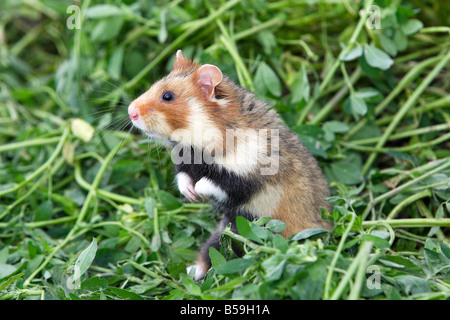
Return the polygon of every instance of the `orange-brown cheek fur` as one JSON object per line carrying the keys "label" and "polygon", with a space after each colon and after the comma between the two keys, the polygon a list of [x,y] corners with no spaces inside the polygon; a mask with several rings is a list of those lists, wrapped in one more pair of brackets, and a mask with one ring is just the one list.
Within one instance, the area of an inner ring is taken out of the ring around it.
{"label": "orange-brown cheek fur", "polygon": [[138,104],[137,107],[139,110],[141,116],[144,117],[151,115],[151,113],[159,113],[163,115],[165,120],[170,127],[172,131],[179,129],[187,128],[189,124],[187,120],[190,112],[185,101],[175,101],[166,103],[158,101],[149,101],[144,104]]}
{"label": "orange-brown cheek fur", "polygon": [[188,128],[189,124],[187,120],[190,113],[190,111],[187,106],[186,102],[182,101],[175,101],[159,106],[158,111],[164,114],[166,120],[168,124],[172,130],[183,129]]}

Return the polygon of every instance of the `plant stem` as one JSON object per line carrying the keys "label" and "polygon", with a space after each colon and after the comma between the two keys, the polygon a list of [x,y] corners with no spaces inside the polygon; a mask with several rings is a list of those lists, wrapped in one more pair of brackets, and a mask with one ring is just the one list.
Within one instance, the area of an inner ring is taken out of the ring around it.
{"label": "plant stem", "polygon": [[429,197],[432,195],[431,191],[427,189],[428,190],[422,190],[424,191],[412,195],[401,202],[387,215],[386,220],[388,220],[392,219],[404,208],[410,204],[413,203],[418,200],[425,197]]}
{"label": "plant stem", "polygon": [[[99,198],[106,198],[122,203],[127,203],[133,205],[137,205],[139,206],[143,204],[144,198],[137,198],[139,199],[129,197],[108,191],[102,189],[98,189],[97,194]],[[75,168],[74,174],[75,180],[83,189],[89,190],[93,187],[82,177],[80,164],[77,162],[74,164]]]}
{"label": "plant stem", "polygon": [[[363,27],[367,20],[368,10],[372,4],[374,0],[368,0],[366,3],[359,21],[349,41],[342,54],[348,53],[353,47]],[[319,97],[321,92],[322,92],[332,79],[341,62],[339,58],[338,58],[331,67],[318,89],[318,95]],[[316,103],[317,97],[312,97],[309,102],[302,111],[297,121],[297,125],[301,125],[303,123],[311,109],[314,105]],[[325,114],[321,113],[321,118],[323,118]],[[315,120],[314,123],[318,123],[318,120]]]}
{"label": "plant stem", "polygon": [[260,250],[265,252],[274,254],[280,252],[278,249],[257,244],[240,235],[233,232],[227,228],[223,229],[223,234],[231,238],[239,241],[243,243],[247,246],[254,250]]}
{"label": "plant stem", "polygon": [[18,190],[49,168],[55,160],[61,151],[63,146],[66,141],[69,134],[69,128],[65,127],[63,131],[62,135],[59,139],[59,143],[52,154],[47,161],[31,174],[27,176],[25,180],[13,187],[0,192],[0,197],[7,194],[14,192]]}
{"label": "plant stem", "polygon": [[206,18],[198,20],[193,26],[185,31],[179,36],[170,44],[163,49],[156,57],[133,78],[107,96],[108,97],[115,97],[123,91],[133,87],[142,79],[152,70],[165,58],[180,46],[189,37],[203,27],[207,25],[213,21],[218,17],[231,8],[241,2],[238,0],[232,0],[225,3],[225,4],[212,14]]}
{"label": "plant stem", "polygon": [[[426,68],[433,65],[440,60],[439,56],[428,59],[418,64],[411,69],[400,81],[387,97],[375,107],[375,114],[379,115],[400,92],[412,82],[415,78],[419,76],[422,71]],[[363,118],[354,126],[344,138],[345,140],[354,135],[358,131],[367,123],[367,119]]]}
{"label": "plant stem", "polygon": [[[388,140],[394,140],[406,138],[411,136],[420,135],[432,132],[441,131],[445,130],[450,129],[450,123],[442,123],[444,124],[440,124],[432,126],[420,128],[408,131],[403,131],[396,134],[391,135]],[[374,143],[378,141],[379,137],[373,137],[375,138],[370,138],[350,141],[349,143],[353,144],[354,145],[361,145]]]}
{"label": "plant stem", "polygon": [[441,136],[433,140],[425,142],[419,142],[417,143],[394,148],[382,147],[372,147],[357,145],[341,141],[338,143],[347,148],[362,151],[377,153],[384,153],[390,151],[406,152],[415,150],[419,150],[425,148],[439,144],[446,141],[450,139],[450,133]]}
{"label": "plant stem", "polygon": [[334,255],[327,274],[325,282],[324,291],[324,299],[327,300],[329,299],[331,282],[333,273],[338,259],[339,259],[344,244],[349,233],[352,228],[356,218],[356,214],[352,213],[351,214],[351,219],[342,235],[338,246]]}
{"label": "plant stem", "polygon": [[[450,50],[446,50],[445,54],[439,62],[433,69],[426,77],[406,102],[400,109],[378,142],[375,148],[379,148],[384,145],[391,134],[395,129],[398,125],[401,120],[404,116],[412,107],[416,102],[425,89],[428,87],[431,82],[437,75],[450,59]],[[362,174],[365,175],[376,159],[377,153],[372,152],[364,165],[362,170]]]}
{"label": "plant stem", "polygon": [[351,91],[352,85],[352,84],[356,82],[359,78],[361,76],[362,72],[361,68],[358,66],[347,81],[344,82],[348,84],[348,85],[341,88],[330,100],[324,107],[322,107],[315,117],[311,120],[310,124],[317,124],[325,118],[326,116],[341,99],[346,95],[350,88]]}
{"label": "plant stem", "polygon": [[74,226],[69,232],[63,241],[62,241],[47,255],[46,259],[42,262],[40,266],[34,270],[32,274],[26,279],[24,283],[24,287],[28,286],[37,274],[44,269],[58,251],[65,246],[68,242],[72,240],[73,235],[81,228],[81,224],[87,213],[92,201],[95,199],[98,187],[103,176],[108,166],[122,145],[118,144],[113,148],[105,159],[97,174],[94,179],[89,192],[86,198],[82,208],[79,213]]}
{"label": "plant stem", "polygon": [[[434,101],[426,102],[426,105],[414,108],[414,110],[410,110],[407,114],[407,116],[411,116],[431,111],[435,109],[450,107],[450,95],[446,96]],[[391,122],[394,117],[394,115],[389,115],[379,119],[374,123],[379,126],[384,125]]]}
{"label": "plant stem", "polygon": [[109,225],[118,226],[123,229],[136,236],[151,250],[151,246],[150,243],[142,234],[135,230],[124,225],[120,222],[116,221],[104,221],[106,222],[101,222],[93,225],[88,229],[93,229],[98,228]]}
{"label": "plant stem", "polygon": [[367,241],[363,243],[361,248],[351,264],[347,270],[344,276],[337,287],[330,300],[338,300],[341,296],[346,287],[356,270],[357,269],[356,280],[350,293],[347,300],[355,300],[359,298],[360,293],[362,286],[367,264],[370,251],[372,247],[372,243]]}
{"label": "plant stem", "polygon": [[405,219],[382,220],[364,221],[362,223],[362,228],[368,228],[377,223],[382,222],[389,224],[392,228],[417,227],[450,227],[450,218],[431,218],[433,219],[425,218],[409,218]]}
{"label": "plant stem", "polygon": [[[257,25],[253,27],[235,34],[231,36],[231,40],[235,42],[239,41],[252,35],[260,32],[266,29],[273,28],[271,27],[279,26],[283,25],[283,21],[278,17],[273,18],[273,19],[263,23]],[[212,44],[212,45],[205,49],[205,51],[209,52],[213,52],[218,49],[220,45],[216,43]]]}
{"label": "plant stem", "polygon": [[59,142],[59,141],[61,137],[52,137],[54,138],[41,139],[37,139],[26,141],[13,143],[2,145],[0,147],[0,153],[2,152],[9,151],[17,149],[30,147],[34,146],[38,146],[51,144]]}
{"label": "plant stem", "polygon": [[402,185],[401,186],[383,194],[377,197],[371,202],[367,206],[362,215],[364,219],[373,207],[377,204],[393,196],[402,191],[419,182],[437,173],[450,167],[450,158],[446,158],[444,161],[440,162],[438,166],[434,169],[429,171],[422,175]]}

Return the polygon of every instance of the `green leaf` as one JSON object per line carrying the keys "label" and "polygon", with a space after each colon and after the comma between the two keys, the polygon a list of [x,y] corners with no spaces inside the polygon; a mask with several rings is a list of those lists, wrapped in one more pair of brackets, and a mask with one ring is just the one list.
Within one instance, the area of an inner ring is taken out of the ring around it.
{"label": "green leaf", "polygon": [[53,213],[53,203],[49,200],[47,200],[42,203],[39,206],[36,211],[34,221],[39,221],[50,220],[51,217]]}
{"label": "green leaf", "polygon": [[210,247],[209,250],[209,258],[210,256],[212,266],[216,269],[225,263],[226,263],[226,260],[218,250],[213,247]]}
{"label": "green leaf", "polygon": [[9,264],[0,264],[0,278],[3,278],[8,276],[15,272],[17,269],[17,267],[13,265]]}
{"label": "green leaf", "polygon": [[262,217],[256,220],[252,221],[253,224],[257,226],[263,226],[267,224],[271,219],[270,217],[266,216],[264,217]]}
{"label": "green leaf", "polygon": [[275,254],[268,259],[264,261],[261,265],[265,271],[265,277],[267,281],[270,281],[279,280],[281,276],[285,266],[287,259],[284,255],[279,254]]}
{"label": "green leaf", "polygon": [[338,181],[342,182],[342,183],[351,185],[360,183],[364,180],[361,172],[361,168],[357,165],[343,161],[335,162],[330,165],[331,170],[334,175]]}
{"label": "green leaf", "polygon": [[175,197],[169,193],[163,190],[158,190],[157,193],[157,195],[160,201],[163,205],[165,207],[169,210],[174,210],[180,208],[182,205],[182,203]]}
{"label": "green leaf", "polygon": [[85,10],[84,15],[85,18],[100,19],[109,17],[118,16],[123,14],[122,10],[117,6],[112,5],[108,4],[97,4],[99,5],[94,5],[90,7]]}
{"label": "green leaf", "polygon": [[288,288],[291,294],[293,299],[302,300],[316,300],[321,299],[324,289],[324,285],[326,277],[327,271],[327,265],[326,260],[322,259],[318,259],[317,261],[306,266],[305,268],[295,275],[295,281],[293,285]]}
{"label": "green leaf", "polygon": [[236,259],[228,261],[216,269],[216,273],[222,275],[237,273],[238,273],[246,269],[251,266],[256,262],[254,259],[250,258],[238,258],[240,259]]}
{"label": "green leaf", "polygon": [[214,288],[210,291],[219,291],[230,290],[235,288],[239,286],[244,282],[246,281],[246,278],[244,277],[238,277],[233,279],[232,280],[231,278],[229,282],[227,282],[221,286]]}
{"label": "green leaf", "polygon": [[255,88],[262,94],[268,92],[274,96],[277,97],[281,96],[281,83],[276,73],[265,63],[261,62],[256,72],[255,77]]}
{"label": "green leaf", "polygon": [[143,300],[143,298],[135,293],[128,290],[114,287],[108,287],[107,290],[113,293],[119,297],[120,298],[126,300]]}
{"label": "green leaf", "polygon": [[289,246],[289,244],[285,238],[279,234],[275,234],[272,239],[273,246],[278,249],[282,252],[284,253],[288,250]]}
{"label": "green leaf", "polygon": [[151,250],[154,252],[160,251],[159,250],[161,246],[161,238],[159,233],[153,235],[151,243]]}
{"label": "green leaf", "polygon": [[446,259],[450,261],[450,249],[449,245],[443,242],[440,243],[440,248],[442,253],[445,257]]}
{"label": "green leaf", "polygon": [[137,251],[140,247],[141,243],[141,239],[138,237],[131,237],[131,238],[127,243],[124,249],[125,251],[129,253],[133,253]]}
{"label": "green leaf", "polygon": [[185,274],[181,274],[180,277],[181,281],[185,287],[188,292],[189,293],[195,296],[201,296],[202,294],[201,289],[194,281],[191,277]]}
{"label": "green leaf", "polygon": [[179,279],[181,274],[185,274],[186,270],[186,265],[183,263],[176,263],[172,262],[174,263],[168,263],[166,264],[169,274],[175,279]]}
{"label": "green leaf", "polygon": [[419,267],[413,263],[410,259],[406,258],[388,255],[387,255],[380,257],[378,261],[383,264],[390,267],[400,268],[402,269],[404,268],[410,271],[420,271],[420,267]]}
{"label": "green leaf", "polygon": [[91,243],[86,249],[81,252],[77,259],[75,263],[74,268],[73,282],[76,282],[88,269],[92,263],[95,257],[97,250],[97,242],[95,238],[94,237]]}
{"label": "green leaf", "polygon": [[355,92],[355,96],[356,96],[367,101],[373,102],[377,102],[381,101],[383,97],[381,93],[377,90],[373,88],[369,87],[365,88],[362,88]]}
{"label": "green leaf", "polygon": [[8,246],[5,246],[4,248],[0,250],[0,264],[6,264],[8,259],[9,251]]}
{"label": "green leaf", "polygon": [[365,115],[367,112],[367,106],[363,99],[358,96],[355,94],[353,95],[351,95],[349,99],[352,112],[355,115]]}
{"label": "green leaf", "polygon": [[390,246],[389,242],[379,237],[372,235],[363,235],[361,238],[361,240],[365,241],[369,241],[373,243],[374,246],[381,249],[385,249],[390,247]]}
{"label": "green leaf", "polygon": [[363,53],[363,48],[359,45],[355,46],[357,47],[351,49],[349,52],[345,53],[345,48],[342,50],[339,56],[339,59],[342,61],[351,61],[355,59],[360,57]]}
{"label": "green leaf", "polygon": [[311,136],[307,135],[299,134],[298,135],[301,140],[312,154],[316,156],[319,156],[324,158],[328,158],[328,154],[325,150],[324,146],[322,145],[320,141]]}
{"label": "green leaf", "polygon": [[329,157],[326,151],[325,152],[327,145],[321,141],[323,141],[325,135],[325,131],[321,128],[317,126],[313,125],[301,125],[294,128],[294,130],[298,135],[301,140],[312,154],[318,156],[325,158]]}
{"label": "green leaf", "polygon": [[395,279],[401,286],[403,290],[407,295],[411,294],[415,294],[429,292],[430,288],[427,281],[425,279],[421,278],[411,275],[400,275],[395,277]]}
{"label": "green leaf", "polygon": [[323,125],[324,130],[328,130],[337,133],[343,133],[348,131],[349,130],[349,126],[346,124],[342,122],[338,121],[328,121]]}
{"label": "green leaf", "polygon": [[123,59],[124,52],[124,48],[121,46],[117,48],[116,48],[111,55],[108,65],[108,72],[112,79],[117,80],[120,78],[121,74]]}
{"label": "green leaf", "polygon": [[[0,292],[5,289],[11,284],[19,279],[23,276],[24,276],[24,273],[21,273],[14,275],[10,277],[4,281],[0,283]],[[0,278],[2,277],[1,275]]]}
{"label": "green leaf", "polygon": [[156,209],[157,211],[157,204],[156,200],[151,197],[146,197],[144,201],[144,205],[147,216],[151,219],[153,219],[155,212]]}
{"label": "green leaf", "polygon": [[381,33],[378,33],[377,36],[383,49],[392,56],[393,56],[397,55],[398,49],[397,51],[397,47],[394,41],[390,38]]}
{"label": "green leaf", "polygon": [[397,28],[394,35],[394,39],[393,39],[396,44],[398,51],[403,51],[407,48],[408,44],[408,39],[406,35],[401,28]]}
{"label": "green leaf", "polygon": [[393,63],[393,60],[383,51],[371,45],[366,44],[364,48],[364,55],[367,63],[371,66],[375,68],[386,70],[390,68]]}
{"label": "green leaf", "polygon": [[266,228],[270,231],[274,233],[278,233],[283,231],[286,227],[286,223],[285,223],[282,221],[274,219],[272,219],[267,223]]}
{"label": "green leaf", "polygon": [[408,19],[405,24],[401,24],[401,28],[404,34],[407,35],[411,35],[417,32],[423,28],[423,24],[420,20],[414,19]]}
{"label": "green leaf", "polygon": [[144,282],[140,285],[136,285],[129,288],[131,291],[137,294],[143,294],[148,291],[155,288],[160,285],[163,281],[163,279],[155,279],[151,280],[148,280]]}
{"label": "green leaf", "polygon": [[309,81],[307,75],[306,69],[304,65],[302,65],[302,67],[300,71],[296,74],[290,87],[292,103],[296,104],[297,103],[304,99],[305,101],[309,101],[310,95],[310,86]]}
{"label": "green leaf", "polygon": [[262,46],[265,54],[270,55],[273,51],[277,44],[277,39],[273,32],[269,30],[266,29],[261,31],[256,34],[256,38],[258,41]]}
{"label": "green leaf", "polygon": [[292,240],[296,240],[296,241],[300,240],[304,240],[316,235],[329,232],[330,231],[322,228],[309,228],[311,229],[306,229],[299,232],[295,234],[291,237]]}
{"label": "green leaf", "polygon": [[331,142],[335,140],[335,133],[340,133],[349,131],[349,127],[345,124],[341,122],[337,121],[328,121],[330,122],[326,122],[323,126],[323,129],[325,133],[325,140]]}
{"label": "green leaf", "polygon": [[81,284],[80,288],[83,290],[96,291],[102,289],[106,289],[108,286],[108,280],[100,278],[101,277],[92,277],[81,282]]}
{"label": "green leaf", "polygon": [[116,16],[114,17],[109,17],[98,21],[94,28],[92,29],[90,37],[91,41],[100,42],[111,40],[117,37],[119,33],[122,28],[124,22],[124,18],[121,16]]}
{"label": "green leaf", "polygon": [[242,236],[248,239],[259,243],[262,244],[263,242],[254,232],[251,227],[251,223],[248,220],[241,216],[237,216],[236,219],[236,225],[238,233]]}

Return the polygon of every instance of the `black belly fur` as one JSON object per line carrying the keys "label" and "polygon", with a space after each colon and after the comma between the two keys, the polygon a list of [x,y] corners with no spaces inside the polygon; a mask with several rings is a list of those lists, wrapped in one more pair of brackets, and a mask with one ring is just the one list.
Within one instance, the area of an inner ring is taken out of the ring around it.
{"label": "black belly fur", "polygon": [[[204,177],[209,179],[226,193],[228,197],[225,202],[219,202],[212,198],[210,202],[213,208],[220,213],[224,214],[225,222],[234,224],[237,215],[240,215],[252,221],[258,214],[242,209],[242,206],[250,201],[251,197],[258,192],[262,187],[261,182],[249,176],[240,176],[231,171],[219,166],[215,164],[208,164],[203,161],[197,164],[183,163],[175,165],[177,173],[183,172],[189,175],[193,179],[194,184]],[[191,159],[194,159],[194,149],[191,148],[192,155]]]}

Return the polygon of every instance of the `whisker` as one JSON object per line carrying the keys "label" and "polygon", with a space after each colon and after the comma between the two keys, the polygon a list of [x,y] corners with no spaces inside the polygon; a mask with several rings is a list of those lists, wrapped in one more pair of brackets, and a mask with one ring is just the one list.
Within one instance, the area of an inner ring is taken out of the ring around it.
{"label": "whisker", "polygon": [[118,86],[102,78],[100,78],[100,79],[110,85],[115,88],[118,88]]}
{"label": "whisker", "polygon": [[[125,142],[129,136],[132,129],[132,126],[131,126],[126,135],[122,138],[120,144],[119,143],[119,148],[118,152],[119,151],[124,147],[125,143]],[[129,125],[131,122],[130,120],[130,122],[125,125]]]}
{"label": "whisker", "polygon": [[[119,131],[123,131],[131,122],[131,120],[127,119],[129,120],[122,120],[122,122],[118,124],[119,123],[111,123],[104,128],[103,128],[95,133],[96,136],[100,136],[100,134],[105,132],[107,133],[98,138],[100,139],[99,140],[94,147],[96,147],[106,139],[109,134],[114,130],[110,130],[112,126],[116,126],[116,130]],[[132,129],[132,127],[130,127],[129,131],[133,130]]]}

